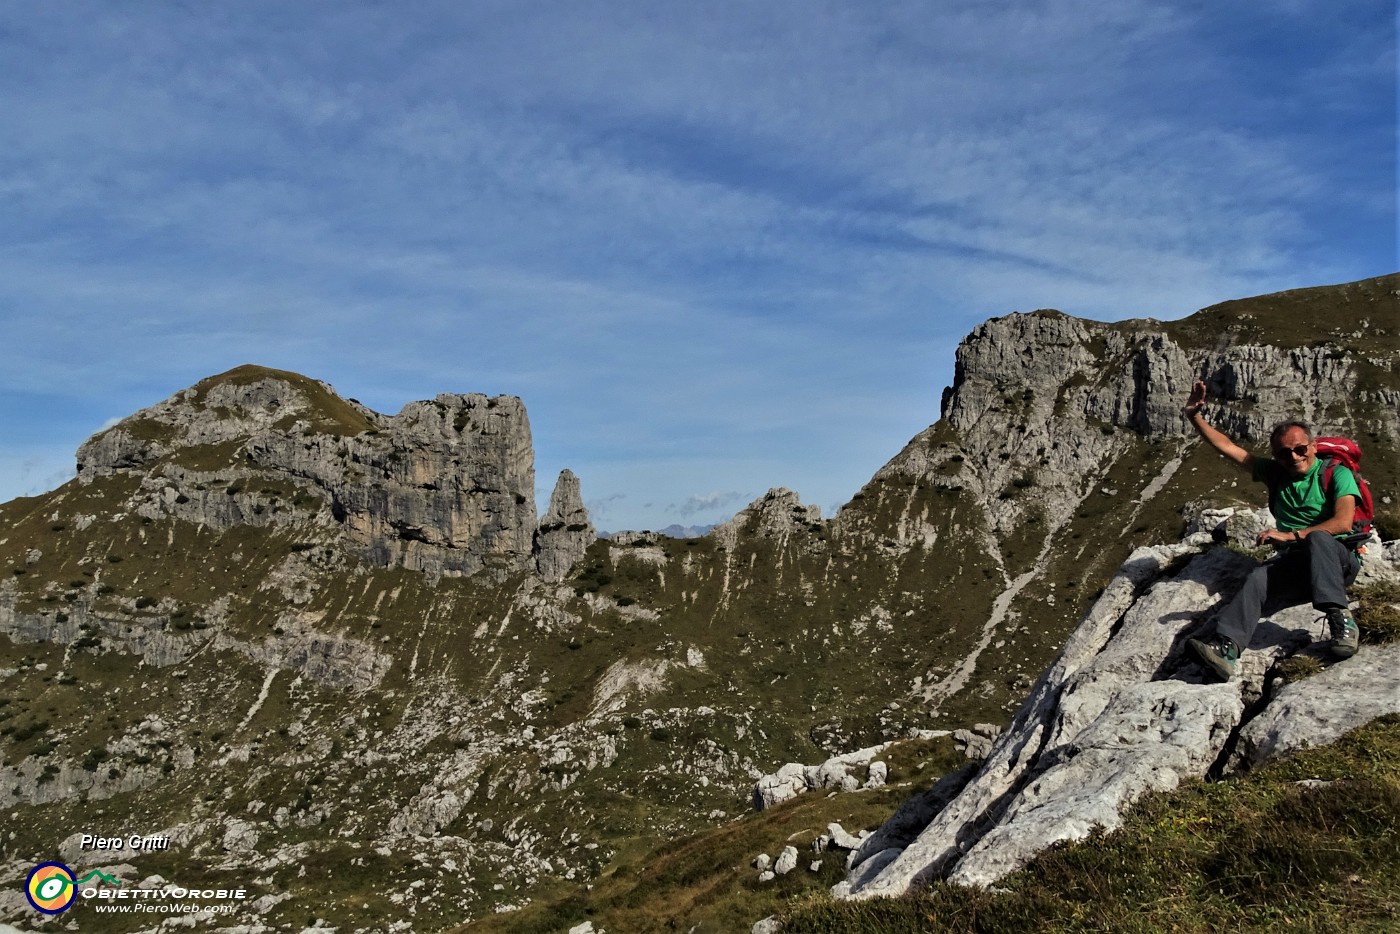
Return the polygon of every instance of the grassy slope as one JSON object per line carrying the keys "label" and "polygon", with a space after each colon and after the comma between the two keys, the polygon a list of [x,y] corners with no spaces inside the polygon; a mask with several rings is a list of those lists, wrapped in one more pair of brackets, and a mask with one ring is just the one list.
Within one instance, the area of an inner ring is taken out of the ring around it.
{"label": "grassy slope", "polygon": [[[799,899],[822,893],[844,877],[845,851],[816,852],[811,843],[834,821],[849,830],[878,824],[919,785],[965,762],[947,739],[910,741],[889,750],[890,784],[882,788],[838,795],[805,794],[768,810],[744,815],[712,830],[649,849],[643,848],[613,862],[589,890],[572,888],[516,912],[484,918],[470,924],[464,930],[500,934],[552,934],[591,919],[599,929],[622,932],[689,930],[698,934],[721,934],[748,929],[756,919],[772,914]],[[761,852],[775,859],[786,845],[799,851],[797,869],[773,882],[759,883],[754,861]]]}
{"label": "grassy slope", "polygon": [[[577,891],[512,914],[481,919],[465,931],[528,934],[560,931],[588,919],[600,930],[639,934],[668,931],[721,932],[745,930],[761,917],[778,914],[787,934],[897,934],[935,931],[1019,934],[1024,931],[1214,932],[1219,930],[1377,932],[1394,930],[1400,917],[1400,719],[1392,715],[1355,732],[1338,743],[1266,764],[1241,780],[1196,784],[1144,799],[1128,814],[1122,830],[1051,850],[989,892],[938,883],[914,898],[834,903],[824,890],[843,877],[840,854],[815,854],[807,844],[826,821],[841,820],[848,828],[900,800],[889,791],[826,798],[809,795],[695,838],[668,844],[609,869],[590,892]],[[758,884],[750,862],[759,851],[772,855],[789,842],[799,848],[798,870],[769,884]]]}

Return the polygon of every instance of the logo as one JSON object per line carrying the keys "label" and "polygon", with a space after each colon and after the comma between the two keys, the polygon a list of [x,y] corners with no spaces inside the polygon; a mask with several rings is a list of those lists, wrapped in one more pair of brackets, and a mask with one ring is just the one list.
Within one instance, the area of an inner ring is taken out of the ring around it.
{"label": "logo", "polygon": [[[73,870],[61,863],[51,862],[38,865],[30,873],[26,881],[26,896],[32,907],[45,914],[57,915],[71,907],[78,893],[78,887],[96,878],[99,882],[120,887],[121,881],[94,869],[81,879],[75,879]],[[89,888],[84,894],[91,897],[97,891]]]}
{"label": "logo", "polygon": [[26,895],[30,904],[37,910],[45,914],[56,915],[68,909],[73,903],[77,894],[77,884],[72,870],[62,863],[51,862],[38,865],[30,872],[26,884]]}

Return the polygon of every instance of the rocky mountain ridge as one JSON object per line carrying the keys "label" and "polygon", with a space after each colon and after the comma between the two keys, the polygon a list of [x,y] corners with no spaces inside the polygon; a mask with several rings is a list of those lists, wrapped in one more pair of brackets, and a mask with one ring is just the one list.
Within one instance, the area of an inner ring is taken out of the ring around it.
{"label": "rocky mountain ridge", "polygon": [[[343,930],[442,929],[623,868],[650,844],[710,828],[747,809],[754,784],[786,762],[822,762],[907,737],[1006,723],[1134,547],[1178,541],[1185,507],[1257,505],[1172,418],[1190,378],[1206,377],[1217,398],[1211,419],[1250,441],[1276,412],[1303,411],[1367,446],[1367,474],[1383,496],[1400,487],[1395,394],[1400,384],[1400,348],[1391,322],[1400,276],[1219,305],[1179,322],[1089,323],[1046,311],[988,321],[964,342],[941,419],[906,445],[832,520],[788,490],[774,490],[701,539],[636,532],[596,541],[572,473],[561,475],[545,517],[536,520],[528,424],[519,399],[445,395],[385,417],[298,375],[246,368],[200,384],[96,437],[80,450],[80,479],[49,495],[0,505],[0,723],[0,794],[24,824],[0,844],[0,876],[11,878],[93,823],[169,829],[177,849],[136,859],[141,874],[255,877],[264,907],[239,919],[252,930],[286,925],[307,900]],[[99,801],[102,815],[84,817],[76,806]],[[888,782],[910,778],[896,756]],[[23,916],[0,897],[0,920]],[[84,713],[59,729],[59,710]]]}
{"label": "rocky mountain ridge", "polygon": [[[490,569],[498,575],[526,568],[533,559],[538,522],[534,502],[534,459],[528,418],[522,402],[516,397],[450,394],[406,405],[396,416],[382,416],[351,400],[341,399],[326,385],[295,374],[245,366],[204,381],[97,434],[78,450],[78,481],[84,484],[119,475],[141,476],[143,497],[134,510],[152,519],[167,517],[215,529],[293,521],[311,507],[322,524],[340,527],[371,564],[443,574],[471,574]],[[279,510],[279,499],[300,500],[301,510]]]}

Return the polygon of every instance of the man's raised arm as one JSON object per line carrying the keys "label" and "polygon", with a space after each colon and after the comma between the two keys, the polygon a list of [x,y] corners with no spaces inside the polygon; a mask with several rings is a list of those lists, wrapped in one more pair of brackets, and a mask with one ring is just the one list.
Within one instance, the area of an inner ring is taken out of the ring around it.
{"label": "man's raised arm", "polygon": [[1196,381],[1193,385],[1187,402],[1181,411],[1204,440],[1226,458],[1244,469],[1253,471],[1254,456],[1238,445],[1230,438],[1209,424],[1201,413],[1206,397],[1206,384],[1202,381]]}

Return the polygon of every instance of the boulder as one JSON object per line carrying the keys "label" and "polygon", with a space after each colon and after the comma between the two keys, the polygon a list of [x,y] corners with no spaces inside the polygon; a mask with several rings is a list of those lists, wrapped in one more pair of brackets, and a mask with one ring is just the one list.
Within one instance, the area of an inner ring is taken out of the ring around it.
{"label": "boulder", "polygon": [[774,872],[778,875],[784,875],[796,868],[798,857],[798,852],[796,848],[792,846],[786,846],[781,852],[773,866]]}
{"label": "boulder", "polygon": [[1400,712],[1400,644],[1380,646],[1363,645],[1358,654],[1344,664],[1334,665],[1318,674],[1283,687],[1260,714],[1248,722],[1241,731],[1231,763],[1234,769],[1247,769],[1272,757],[1306,747],[1330,744],[1347,732],[1384,715]]}
{"label": "boulder", "polygon": [[[787,763],[774,774],[762,776],[754,785],[752,796],[755,810],[763,810],[810,790],[831,789],[842,791],[855,791],[862,787],[861,781],[852,773],[852,769],[863,769],[870,766],[875,757],[890,746],[889,742],[833,757],[818,765],[807,766],[797,763]],[[866,787],[874,787],[867,782]]]}
{"label": "boulder", "polygon": [[838,823],[834,822],[828,824],[826,836],[830,839],[830,845],[837,848],[854,851],[860,847],[862,841],[848,832]]}

